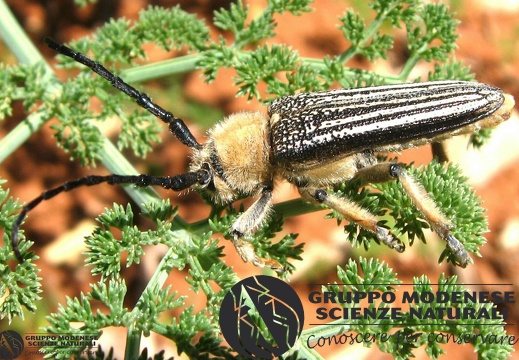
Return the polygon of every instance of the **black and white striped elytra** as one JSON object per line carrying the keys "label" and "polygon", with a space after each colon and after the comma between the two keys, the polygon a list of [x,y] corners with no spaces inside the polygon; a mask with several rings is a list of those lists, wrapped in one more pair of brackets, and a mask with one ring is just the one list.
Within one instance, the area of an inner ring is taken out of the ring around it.
{"label": "black and white striped elytra", "polygon": [[379,223],[378,218],[352,201],[326,192],[326,187],[346,182],[355,177],[371,182],[387,181],[397,179],[434,231],[445,240],[460,266],[466,266],[471,260],[463,246],[451,233],[452,225],[421,186],[398,163],[378,162],[376,152],[394,151],[431,142],[437,142],[458,134],[471,133],[479,129],[493,127],[508,119],[514,104],[513,97],[492,86],[474,82],[444,81],[325,91],[282,97],[272,102],[268,109],[268,116],[259,112],[246,112],[230,115],[209,130],[207,142],[199,144],[183,121],[153,102],[148,96],[134,88],[88,57],[47,38],[47,44],[53,49],[76,60],[109,81],[112,85],[132,98],[141,106],[165,122],[176,137],[193,150],[189,172],[173,176],[123,175],[88,176],[46,191],[25,205],[13,226],[11,243],[18,260],[23,261],[26,248],[18,249],[18,230],[28,212],[43,201],[81,186],[90,186],[102,183],[144,186],[154,185],[178,191],[192,187],[209,191],[215,203],[227,204],[243,196],[255,196],[259,197],[233,224],[230,230],[234,246],[244,261],[283,272],[285,268],[275,260],[258,257],[253,246],[245,238],[265,221],[271,208],[275,179],[283,179],[295,185],[304,199],[326,205],[339,213],[345,218],[374,233],[379,241],[398,251],[404,251],[404,245],[385,227]]}
{"label": "black and white striped elytra", "polygon": [[367,149],[388,151],[401,149],[412,146],[417,142],[451,132],[476,122],[494,112],[503,104],[504,96],[501,90],[489,85],[475,82],[455,81],[439,81],[396,85],[370,87],[355,89],[342,89],[293,95],[274,100],[269,107],[269,116],[277,115],[271,129],[273,155],[277,161],[296,162],[319,161],[322,157],[323,152],[333,157],[350,155]]}

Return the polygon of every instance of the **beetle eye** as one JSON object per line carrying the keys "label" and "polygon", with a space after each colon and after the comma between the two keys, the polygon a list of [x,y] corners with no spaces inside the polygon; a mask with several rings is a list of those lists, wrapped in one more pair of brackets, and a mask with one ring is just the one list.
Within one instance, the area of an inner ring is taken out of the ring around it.
{"label": "beetle eye", "polygon": [[202,186],[206,186],[207,185],[211,182],[212,178],[208,170],[204,169],[198,171],[198,184]]}
{"label": "beetle eye", "polygon": [[198,184],[203,187],[212,192],[214,192],[216,189],[214,184],[213,177],[211,174],[210,167],[208,163],[204,163],[198,173],[199,173]]}

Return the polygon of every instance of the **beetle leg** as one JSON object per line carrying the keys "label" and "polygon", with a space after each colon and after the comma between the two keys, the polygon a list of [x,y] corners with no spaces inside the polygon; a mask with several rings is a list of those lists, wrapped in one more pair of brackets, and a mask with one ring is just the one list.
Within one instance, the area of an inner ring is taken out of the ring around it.
{"label": "beetle leg", "polygon": [[431,146],[433,157],[435,157],[439,162],[444,163],[449,161],[445,145],[445,143],[441,142],[433,142],[432,141]]}
{"label": "beetle leg", "polygon": [[233,223],[231,231],[233,238],[233,244],[241,258],[246,263],[253,263],[255,266],[271,268],[277,272],[281,273],[285,270],[278,262],[272,259],[265,259],[257,256],[255,252],[253,244],[243,239],[243,236],[250,233],[261,225],[268,215],[271,208],[272,194],[272,186],[266,186],[262,191],[260,198],[253,203],[246,211],[239,216],[237,220]]}
{"label": "beetle leg", "polygon": [[252,232],[260,226],[267,217],[270,210],[273,195],[271,186],[263,188],[259,199],[254,202],[246,211],[239,216],[237,220],[233,223],[231,232],[241,236]]}
{"label": "beetle leg", "polygon": [[403,252],[405,249],[405,245],[385,227],[379,226],[377,217],[350,200],[338,197],[332,194],[328,194],[325,190],[315,187],[300,187],[299,191],[302,197],[309,201],[324,204],[338,212],[347,219],[354,222],[365,229],[375,233],[378,239],[383,243],[399,252]]}
{"label": "beetle leg", "polygon": [[464,267],[473,262],[462,244],[451,233],[453,226],[452,222],[445,216],[434,201],[420,183],[415,180],[401,165],[395,163],[385,162],[361,169],[357,172],[356,177],[363,179],[369,182],[382,182],[397,178],[405,191],[410,197],[415,206],[422,214],[435,232],[446,242],[448,246],[455,255],[460,266]]}
{"label": "beetle leg", "polygon": [[472,260],[462,244],[451,233],[453,226],[452,222],[444,215],[423,187],[411,176],[407,173],[403,167],[397,164],[392,164],[389,170],[389,174],[393,177],[397,178],[406,192],[410,197],[418,210],[422,213],[435,232],[443,239],[447,242],[448,247],[452,250],[456,257],[460,266],[466,267]]}

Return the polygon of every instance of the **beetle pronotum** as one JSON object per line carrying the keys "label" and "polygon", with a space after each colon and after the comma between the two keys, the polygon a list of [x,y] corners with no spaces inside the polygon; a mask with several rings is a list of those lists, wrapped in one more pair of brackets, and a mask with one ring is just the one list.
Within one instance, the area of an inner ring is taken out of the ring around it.
{"label": "beetle pronotum", "polygon": [[80,186],[88,186],[102,183],[144,186],[155,185],[179,191],[192,187],[205,189],[211,193],[213,201],[222,204],[229,203],[241,196],[260,196],[232,225],[233,243],[243,260],[262,267],[266,266],[281,272],[283,267],[275,261],[258,257],[251,243],[243,237],[258,228],[266,219],[271,208],[272,194],[275,179],[283,179],[295,185],[304,199],[326,205],[340,213],[345,218],[376,234],[379,240],[397,251],[404,251],[404,245],[386,228],[380,225],[376,216],[349,200],[327,193],[326,188],[356,178],[377,182],[397,179],[434,231],[447,242],[462,267],[472,261],[463,246],[451,233],[452,225],[423,188],[399,164],[391,162],[378,163],[375,153],[396,151],[433,142],[439,142],[456,135],[472,133],[483,128],[491,128],[508,119],[514,104],[513,97],[492,86],[476,82],[454,81],[441,81],[334,90],[293,95],[275,99],[268,108],[268,115],[257,112],[244,112],[231,115],[209,130],[207,143],[199,144],[183,121],[157,105],[145,94],[140,92],[86,56],[47,38],[49,47],[85,65],[132,98],[141,106],[168,124],[170,131],[183,143],[194,150],[189,172],[174,176],[122,175],[90,176],[66,183],[44,193],[24,206],[14,224],[11,238],[13,250],[20,261],[24,259],[18,247],[18,230],[28,212],[42,201]]}

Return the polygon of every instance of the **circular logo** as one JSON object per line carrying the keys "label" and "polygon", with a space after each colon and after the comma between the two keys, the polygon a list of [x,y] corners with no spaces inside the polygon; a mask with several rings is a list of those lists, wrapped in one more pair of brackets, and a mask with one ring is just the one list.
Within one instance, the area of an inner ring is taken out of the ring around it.
{"label": "circular logo", "polygon": [[0,359],[12,360],[20,356],[24,348],[24,343],[22,338],[17,332],[10,330],[0,332]]}
{"label": "circular logo", "polygon": [[240,354],[249,358],[261,358],[270,359],[282,355],[293,347],[301,334],[304,322],[304,313],[302,304],[296,292],[286,283],[274,277],[262,275],[249,277],[235,284],[225,296],[220,309],[220,325],[223,335],[231,347]]}

